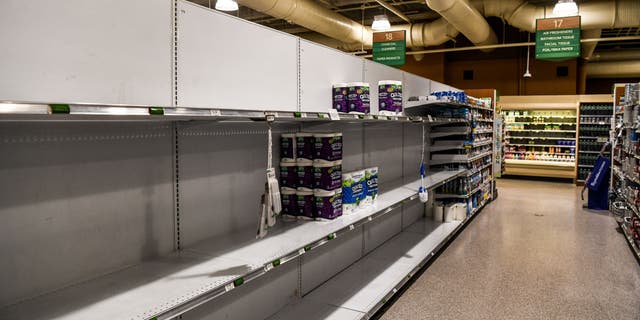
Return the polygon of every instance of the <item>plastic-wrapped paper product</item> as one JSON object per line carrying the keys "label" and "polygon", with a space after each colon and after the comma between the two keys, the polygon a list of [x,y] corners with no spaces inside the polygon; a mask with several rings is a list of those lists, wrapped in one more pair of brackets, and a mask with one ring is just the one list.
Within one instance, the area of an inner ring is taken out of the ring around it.
{"label": "plastic-wrapped paper product", "polygon": [[314,159],[319,159],[329,161],[334,161],[342,159],[342,133],[319,133],[313,134],[314,140]]}
{"label": "plastic-wrapped paper product", "polygon": [[296,163],[297,182],[296,185],[297,188],[303,188],[314,189],[314,174],[313,161],[304,159],[298,159]]}
{"label": "plastic-wrapped paper product", "polygon": [[281,161],[280,166],[280,183],[282,187],[294,188],[293,189],[297,188],[298,183],[297,162],[291,162]]}
{"label": "plastic-wrapped paper product", "polygon": [[311,220],[315,217],[314,210],[315,212],[314,205],[314,194],[313,190],[303,189],[299,188],[296,193],[297,198],[298,218],[304,219]]}
{"label": "plastic-wrapped paper product", "polygon": [[339,112],[345,113],[349,112],[347,99],[348,91],[348,83],[337,83],[332,86],[333,98],[333,109],[335,109]]}
{"label": "plastic-wrapped paper product", "polygon": [[300,132],[302,133],[296,133],[296,156],[299,161],[299,159],[314,160],[314,141],[312,133],[306,133]]}
{"label": "plastic-wrapped paper product", "polygon": [[292,188],[282,187],[281,190],[282,212],[283,214],[291,216],[298,216],[297,195],[297,190]]}
{"label": "plastic-wrapped paper product", "polygon": [[327,190],[331,190],[340,189],[342,185],[342,160],[334,161],[327,161],[315,159],[313,163],[314,177],[314,188],[318,189]]}
{"label": "plastic-wrapped paper product", "polygon": [[349,83],[347,100],[350,113],[367,114],[371,113],[370,112],[370,90],[369,83],[361,82],[355,82],[353,83]]}
{"label": "plastic-wrapped paper product", "polygon": [[280,151],[281,161],[287,162],[291,162],[295,161],[296,155],[296,134],[282,134],[281,137]]}
{"label": "plastic-wrapped paper product", "polygon": [[379,114],[396,115],[402,112],[402,104],[403,100],[402,93],[402,81],[387,80],[383,80],[378,82],[378,90]]}
{"label": "plastic-wrapped paper product", "polygon": [[378,167],[365,168],[366,193],[365,204],[370,205],[374,204],[376,199],[378,195]]}
{"label": "plastic-wrapped paper product", "polygon": [[342,215],[342,190],[338,189],[329,191],[316,189],[314,193],[316,216],[317,218],[326,219],[333,219],[337,217]]}
{"label": "plastic-wrapped paper product", "polygon": [[343,199],[343,214],[351,213],[359,207],[366,196],[366,187],[365,170],[360,170],[352,172],[343,175],[342,189]]}

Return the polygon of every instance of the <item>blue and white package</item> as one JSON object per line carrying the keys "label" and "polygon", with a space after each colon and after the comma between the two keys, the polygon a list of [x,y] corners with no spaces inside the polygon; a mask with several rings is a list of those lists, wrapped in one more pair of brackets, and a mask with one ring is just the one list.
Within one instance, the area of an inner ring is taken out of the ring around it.
{"label": "blue and white package", "polygon": [[378,193],[378,167],[373,167],[365,169],[366,192],[365,205],[372,205],[375,201],[377,197]]}
{"label": "blue and white package", "polygon": [[366,196],[366,185],[365,170],[360,170],[358,171],[351,172],[342,175],[342,182],[343,214],[348,214],[354,212],[365,198]]}

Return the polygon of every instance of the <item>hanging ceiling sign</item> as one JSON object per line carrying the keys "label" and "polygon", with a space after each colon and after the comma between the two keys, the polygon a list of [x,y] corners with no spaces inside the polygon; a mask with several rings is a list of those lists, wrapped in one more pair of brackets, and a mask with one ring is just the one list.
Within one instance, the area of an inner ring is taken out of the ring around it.
{"label": "hanging ceiling sign", "polygon": [[373,61],[375,61],[386,65],[397,66],[405,65],[406,47],[406,35],[404,30],[399,31],[379,32],[373,33]]}
{"label": "hanging ceiling sign", "polygon": [[536,59],[562,60],[563,59],[576,58],[580,56],[580,16],[574,16],[572,17],[562,17],[536,20]]}

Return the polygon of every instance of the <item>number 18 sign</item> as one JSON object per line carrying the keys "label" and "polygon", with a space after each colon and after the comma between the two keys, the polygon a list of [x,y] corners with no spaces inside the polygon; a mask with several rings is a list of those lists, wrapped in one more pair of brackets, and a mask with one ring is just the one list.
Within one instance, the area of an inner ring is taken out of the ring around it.
{"label": "number 18 sign", "polygon": [[399,31],[378,32],[373,33],[373,61],[392,66],[400,66],[405,64],[406,46],[406,35],[404,30]]}

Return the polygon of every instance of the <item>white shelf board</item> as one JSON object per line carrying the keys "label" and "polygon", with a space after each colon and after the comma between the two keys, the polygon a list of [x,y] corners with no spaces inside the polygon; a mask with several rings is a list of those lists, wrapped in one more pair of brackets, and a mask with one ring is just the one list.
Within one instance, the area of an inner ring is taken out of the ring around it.
{"label": "white shelf board", "polygon": [[108,275],[22,303],[11,306],[0,310],[0,319],[63,319],[67,320],[96,319],[148,319],[165,307],[190,298],[195,293],[222,285],[245,272],[247,267],[243,262],[213,257],[206,258],[192,253],[182,252],[157,260],[139,265]]}
{"label": "white shelf board", "polygon": [[[286,307],[269,320],[300,319],[325,319],[318,317],[314,317],[314,310],[328,308],[320,306],[336,306],[342,309],[355,311],[365,314],[370,314],[372,310],[392,292],[418,267],[451,235],[462,222],[438,223],[423,218],[370,253],[366,256],[313,291],[303,299],[301,303]],[[310,313],[299,305],[315,305]]]}
{"label": "white shelf board", "polygon": [[575,162],[567,162],[553,161],[533,160],[529,160],[509,159],[505,159],[505,163],[510,164],[516,164],[533,165],[550,166],[569,167],[573,167],[575,166]]}
{"label": "white shelf board", "polygon": [[492,150],[484,153],[477,155],[466,158],[468,159],[458,160],[431,160],[429,164],[430,165],[438,165],[450,163],[466,163],[474,161],[490,155],[492,154]]}
{"label": "white shelf board", "polygon": [[[416,196],[420,180],[409,183],[380,194],[376,205],[330,221],[301,221],[289,222],[279,221],[266,238],[260,239],[246,238],[253,231],[237,232],[224,236],[206,240],[177,254],[141,264],[133,267],[12,306],[0,310],[0,319],[47,319],[57,317],[68,319],[113,319],[136,318],[147,319],[184,305],[203,295],[223,293],[225,285],[240,277],[245,277],[251,273],[264,271],[264,266],[291,254],[304,254],[299,250],[357,222],[367,222],[369,217],[386,212],[392,206]],[[446,181],[463,174],[466,170],[451,171],[434,171],[425,178],[426,188],[433,188]]]}
{"label": "white shelf board", "polygon": [[342,320],[358,320],[367,318],[365,313],[364,313],[349,309],[305,299],[303,299],[296,303],[289,305],[277,313],[266,319],[269,320],[298,320],[303,319]]}

